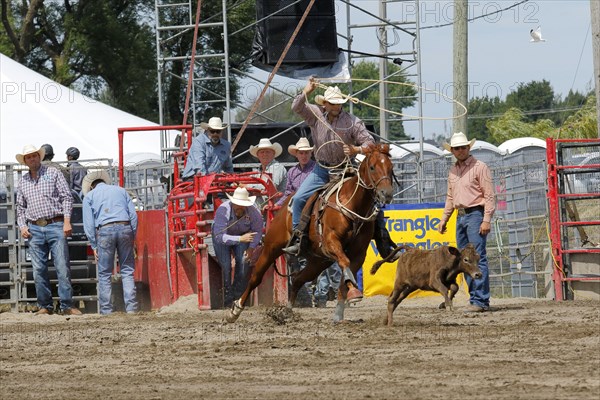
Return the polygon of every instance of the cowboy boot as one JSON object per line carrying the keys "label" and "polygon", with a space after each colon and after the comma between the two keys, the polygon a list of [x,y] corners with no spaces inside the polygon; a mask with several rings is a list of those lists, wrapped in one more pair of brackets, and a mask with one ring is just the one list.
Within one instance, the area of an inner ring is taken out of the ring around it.
{"label": "cowboy boot", "polygon": [[385,220],[381,210],[377,217],[374,232],[373,239],[375,240],[376,246],[381,258],[385,259],[397,246],[391,238],[386,226]]}
{"label": "cowboy boot", "polygon": [[302,230],[295,229],[286,247],[283,248],[282,251],[290,255],[299,256],[303,234]]}

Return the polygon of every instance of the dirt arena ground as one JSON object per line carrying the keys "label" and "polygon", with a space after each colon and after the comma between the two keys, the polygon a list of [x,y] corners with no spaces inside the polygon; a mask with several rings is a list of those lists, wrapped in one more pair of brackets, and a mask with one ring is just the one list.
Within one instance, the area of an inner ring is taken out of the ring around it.
{"label": "dirt arena ground", "polygon": [[197,311],[194,298],[185,298],[160,311],[131,316],[120,314],[104,317],[89,315],[77,317],[0,313],[0,399],[7,399],[409,399],[600,399],[600,301],[555,302],[544,300],[516,299],[493,299],[498,311],[470,315],[462,314],[467,299],[456,298],[454,313],[437,310],[438,298],[424,298],[404,301],[395,314],[394,327],[382,326],[386,299],[378,295],[348,309],[345,316],[353,322],[333,325],[331,321],[334,302],[326,309],[296,309],[290,319],[272,318],[274,308],[259,307],[246,310],[234,326],[223,322],[224,311]]}

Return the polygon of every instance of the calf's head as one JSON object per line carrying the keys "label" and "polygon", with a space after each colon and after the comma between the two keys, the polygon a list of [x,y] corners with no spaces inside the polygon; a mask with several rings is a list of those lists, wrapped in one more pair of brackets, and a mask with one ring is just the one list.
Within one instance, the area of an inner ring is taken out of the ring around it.
{"label": "calf's head", "polygon": [[469,244],[460,251],[453,247],[449,248],[450,253],[454,255],[458,258],[458,263],[457,267],[459,271],[468,274],[474,279],[482,279],[482,273],[478,266],[478,263],[480,259],[480,256],[473,245],[469,243]]}

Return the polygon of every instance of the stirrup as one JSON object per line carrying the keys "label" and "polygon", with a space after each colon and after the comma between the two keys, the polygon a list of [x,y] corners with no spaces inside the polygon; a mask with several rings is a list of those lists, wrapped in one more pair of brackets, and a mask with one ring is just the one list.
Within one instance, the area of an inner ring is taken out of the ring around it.
{"label": "stirrup", "polygon": [[298,239],[295,243],[282,249],[282,251],[289,255],[296,256],[298,256],[300,253],[300,244]]}

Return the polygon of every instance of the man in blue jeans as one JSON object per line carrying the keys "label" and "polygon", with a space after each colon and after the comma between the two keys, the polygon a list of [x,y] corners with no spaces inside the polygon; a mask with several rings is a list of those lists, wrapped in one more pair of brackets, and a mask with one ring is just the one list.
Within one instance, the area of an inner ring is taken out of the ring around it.
{"label": "man in blue jeans", "polygon": [[138,309],[134,276],[134,247],[138,221],[134,205],[126,190],[118,186],[110,185],[110,178],[105,170],[88,173],[82,182],[82,189],[85,196],[83,203],[83,217],[84,229],[97,260],[99,313],[103,315],[107,315],[113,313],[113,305],[111,301],[112,289],[111,279],[114,266],[115,252],[118,256],[126,313],[136,313]]}
{"label": "man in blue jeans", "polygon": [[52,314],[54,310],[47,263],[50,252],[51,253],[58,280],[58,293],[60,300],[60,307],[63,314],[68,315],[81,315],[81,311],[73,306],[67,237],[71,235],[72,229],[70,221],[73,201],[67,182],[62,173],[55,168],[40,163],[46,154],[43,147],[39,149],[32,145],[26,145],[21,154],[17,154],[16,158],[19,163],[28,167],[30,172],[25,173],[19,181],[16,200],[17,222],[22,238],[28,239],[38,304],[40,308],[36,314]]}
{"label": "man in blue jeans", "polygon": [[476,139],[469,141],[464,133],[459,132],[452,135],[450,144],[444,144],[445,148],[453,154],[457,161],[449,171],[447,198],[444,211],[438,229],[440,233],[444,234],[446,230],[446,225],[454,210],[458,212],[456,237],[457,245],[461,250],[469,243],[473,244],[480,256],[479,267],[483,275],[481,279],[474,280],[470,276],[466,277],[470,295],[470,304],[465,311],[471,313],[490,311],[490,292],[488,264],[486,254],[486,243],[487,235],[491,229],[491,222],[495,209],[495,198],[491,173],[486,164],[470,155],[470,149]]}
{"label": "man in blue jeans", "polygon": [[[256,196],[250,196],[246,188],[238,187],[232,195],[227,194],[229,200],[222,203],[216,211],[212,228],[213,246],[222,271],[224,291],[224,307],[229,308],[235,299],[238,299],[246,288],[250,265],[248,261],[254,258],[256,249],[261,239],[264,221],[260,212],[255,206]],[[231,258],[233,254],[235,261],[234,279],[232,284],[232,267]]]}

